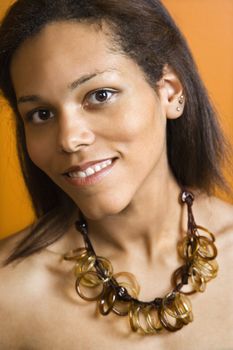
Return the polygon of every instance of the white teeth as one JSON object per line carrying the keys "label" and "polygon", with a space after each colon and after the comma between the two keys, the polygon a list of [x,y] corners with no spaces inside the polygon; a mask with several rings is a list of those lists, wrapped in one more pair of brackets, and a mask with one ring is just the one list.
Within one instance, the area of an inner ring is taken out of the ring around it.
{"label": "white teeth", "polygon": [[95,172],[95,170],[90,167],[88,169],[87,168],[85,172],[87,176],[93,175]]}
{"label": "white teeth", "polygon": [[101,170],[101,166],[100,165],[96,165],[94,166],[95,172],[97,172]]}
{"label": "white teeth", "polygon": [[85,178],[87,176],[85,172],[78,172],[78,177]]}
{"label": "white teeth", "polygon": [[104,168],[112,164],[113,159],[108,159],[110,160],[104,161],[101,163],[96,164],[92,167],[87,168],[85,171],[72,172],[68,173],[69,177],[74,178],[84,178],[93,175],[95,173],[100,171]]}
{"label": "white teeth", "polygon": [[84,172],[80,172],[82,171],[78,172],[75,172],[69,173],[69,177],[75,178],[76,177],[83,178],[87,177],[86,173]]}
{"label": "white teeth", "polygon": [[104,168],[111,164],[112,162],[112,160],[108,160],[102,164],[102,168]]}

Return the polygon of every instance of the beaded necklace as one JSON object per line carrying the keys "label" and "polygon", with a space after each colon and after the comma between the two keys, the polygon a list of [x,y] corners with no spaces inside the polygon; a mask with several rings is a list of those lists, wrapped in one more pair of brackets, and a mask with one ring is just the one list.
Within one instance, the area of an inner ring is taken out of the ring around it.
{"label": "beaded necklace", "polygon": [[[218,265],[215,259],[217,255],[217,249],[214,243],[215,239],[214,235],[205,228],[196,224],[193,216],[192,207],[195,196],[190,192],[184,190],[181,194],[181,202],[187,204],[188,218],[187,233],[183,240],[178,243],[178,252],[183,262],[181,266],[175,270],[172,276],[172,285],[173,289],[163,297],[157,297],[151,301],[142,301],[138,298],[140,289],[138,284],[133,274],[125,272],[114,273],[112,265],[108,259],[98,256],[95,251],[88,235],[88,228],[85,219],[83,218],[75,223],[77,230],[81,233],[86,247],[76,249],[69,252],[64,255],[64,260],[75,261],[74,272],[76,278],[75,287],[76,291],[81,298],[87,301],[96,301],[100,313],[105,316],[112,312],[119,316],[128,316],[130,326],[132,331],[144,334],[154,334],[160,332],[164,329],[171,332],[179,330],[193,320],[192,306],[188,296],[197,292],[204,292],[209,281],[217,276]],[[185,290],[185,286],[189,286],[189,290]]]}

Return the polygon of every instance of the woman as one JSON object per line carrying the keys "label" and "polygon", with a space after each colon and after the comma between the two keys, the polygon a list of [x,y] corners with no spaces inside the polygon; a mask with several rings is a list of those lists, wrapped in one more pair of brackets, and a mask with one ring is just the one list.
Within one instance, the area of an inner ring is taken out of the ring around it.
{"label": "woman", "polygon": [[[212,108],[184,38],[160,1],[156,0],[84,0],[18,0],[8,12],[0,28],[0,87],[15,113],[19,155],[24,176],[38,219],[32,226],[3,241],[1,251],[1,349],[164,349],[229,349],[233,343],[230,332],[232,301],[230,275],[230,252],[232,245],[233,207],[211,196],[216,185],[224,186],[224,181],[220,169],[220,159],[224,150],[224,142]],[[140,292],[134,275],[142,287]]]}

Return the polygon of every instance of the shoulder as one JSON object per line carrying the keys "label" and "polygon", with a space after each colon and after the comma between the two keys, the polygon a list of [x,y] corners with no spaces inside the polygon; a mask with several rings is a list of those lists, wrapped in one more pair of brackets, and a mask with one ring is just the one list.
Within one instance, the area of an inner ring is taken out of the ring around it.
{"label": "shoulder", "polygon": [[0,241],[0,281],[1,279],[0,288],[0,349],[17,349],[24,345],[25,339],[28,333],[28,325],[30,322],[32,311],[36,309],[36,304],[40,302],[39,288],[39,284],[45,284],[45,270],[43,262],[39,258],[40,254],[33,255],[21,261],[17,261],[4,266],[4,260],[8,257],[15,247],[31,230],[31,225],[25,229],[9,237],[5,238]]}
{"label": "shoulder", "polygon": [[24,229],[17,232],[0,240],[0,266],[1,268],[5,260],[11,253],[19,242],[25,238],[30,231],[32,227],[32,225],[25,227]]}
{"label": "shoulder", "polygon": [[233,247],[233,205],[218,198],[213,196],[200,195],[197,199],[194,205],[194,216],[198,225],[200,225],[204,227],[213,233],[216,238],[216,244],[218,248],[219,253],[219,257],[224,265],[229,265],[233,263],[232,251]]}
{"label": "shoulder", "polygon": [[209,225],[210,229],[215,232],[218,236],[229,233],[229,234],[233,235],[233,205],[214,196],[199,195],[195,204],[194,202],[194,210],[197,212],[199,219]]}
{"label": "shoulder", "polygon": [[[10,254],[16,245],[19,240],[25,238],[23,237],[27,234],[28,228],[13,235],[0,240],[0,281],[1,279],[0,288],[0,322],[1,326],[0,333],[0,348],[8,348],[12,349],[16,348],[17,340],[17,329],[16,325],[17,319],[17,313],[16,318],[9,316],[13,314],[11,314],[11,310],[14,306],[14,287],[12,283],[12,272],[14,270],[12,266],[3,266],[4,262]],[[11,333],[13,329],[13,336]]]}
{"label": "shoulder", "polygon": [[[62,255],[58,253],[60,246],[50,249],[44,249],[22,260],[16,261],[5,266],[0,266],[0,328],[0,349],[29,349],[34,348],[34,343],[42,342],[41,348],[52,347],[45,342],[50,341],[52,345],[58,336],[53,334],[53,325],[60,321],[57,317],[57,310],[65,310],[64,314],[66,314],[66,307],[71,305],[67,300],[67,295],[77,296],[73,286],[73,264],[67,264]],[[28,228],[10,237],[0,241],[0,258],[2,262],[5,259],[18,242],[24,238],[30,231],[30,226]]]}
{"label": "shoulder", "polygon": [[[229,273],[233,262],[233,257],[232,253],[233,247],[233,205],[214,197],[209,198],[211,214],[210,220],[211,222],[211,229],[214,234],[215,232],[216,240],[216,244],[218,248],[220,262],[224,268],[227,268]],[[232,277],[231,279],[233,284]]]}
{"label": "shoulder", "polygon": [[194,214],[196,213],[198,218],[201,222],[200,221],[200,225],[204,224],[208,226],[209,230],[213,232],[217,237],[226,236],[233,236],[233,205],[214,196],[208,196],[204,194],[199,194],[201,195],[196,196],[196,199],[194,203]]}

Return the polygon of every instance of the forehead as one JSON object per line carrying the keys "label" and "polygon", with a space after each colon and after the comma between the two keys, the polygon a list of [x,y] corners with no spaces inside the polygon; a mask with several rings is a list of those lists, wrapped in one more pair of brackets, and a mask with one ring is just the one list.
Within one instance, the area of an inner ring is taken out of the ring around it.
{"label": "forehead", "polygon": [[102,79],[108,75],[108,84],[120,81],[126,86],[141,84],[147,84],[147,79],[142,69],[136,62],[121,51],[113,41],[110,29],[106,25],[102,30],[95,25],[73,22],[57,22],[46,26],[40,33],[24,42],[15,54],[12,61],[11,68],[11,75],[14,88],[17,97],[24,95],[43,95],[47,97],[62,96],[67,93],[67,86],[85,76],[101,72],[106,72]]}
{"label": "forehead", "polygon": [[[48,24],[43,28],[38,33],[27,39],[22,43],[14,55],[13,59],[21,55],[22,51],[27,53],[33,50],[43,46],[46,48],[46,53],[52,52],[54,48],[64,50],[71,50],[79,45],[81,50],[83,48],[87,49],[92,47],[103,46],[110,51],[113,50],[113,46],[117,46],[113,41],[113,33],[110,28],[106,23],[99,24],[95,23],[86,23],[74,21],[56,21]],[[40,52],[43,54],[44,50]]]}
{"label": "forehead", "polygon": [[96,24],[81,23],[72,21],[64,21],[60,22],[55,22],[47,25],[37,34],[27,39],[17,50],[13,57],[13,63],[18,58],[28,54],[32,55],[34,51],[39,49],[40,52],[36,52],[37,56],[42,57],[51,55],[55,49],[57,53],[62,52],[64,55],[66,51],[72,52],[74,50],[79,51],[79,54],[91,53],[93,54],[98,48],[103,49],[103,48],[110,51],[111,41],[110,29],[105,25],[102,31]]}
{"label": "forehead", "polygon": [[111,49],[115,46],[112,41],[110,31],[105,24],[103,30],[95,25],[73,22],[57,22],[48,25],[40,32],[36,35],[26,40],[19,48],[13,57],[11,65],[11,73],[14,81],[27,77],[35,77],[37,72],[46,74],[48,78],[52,71],[60,72],[65,70],[68,71],[69,67],[75,67],[76,72],[70,74],[78,74],[83,72],[87,72],[95,66],[100,70],[104,69],[109,65],[113,65],[116,57],[121,54]]}

